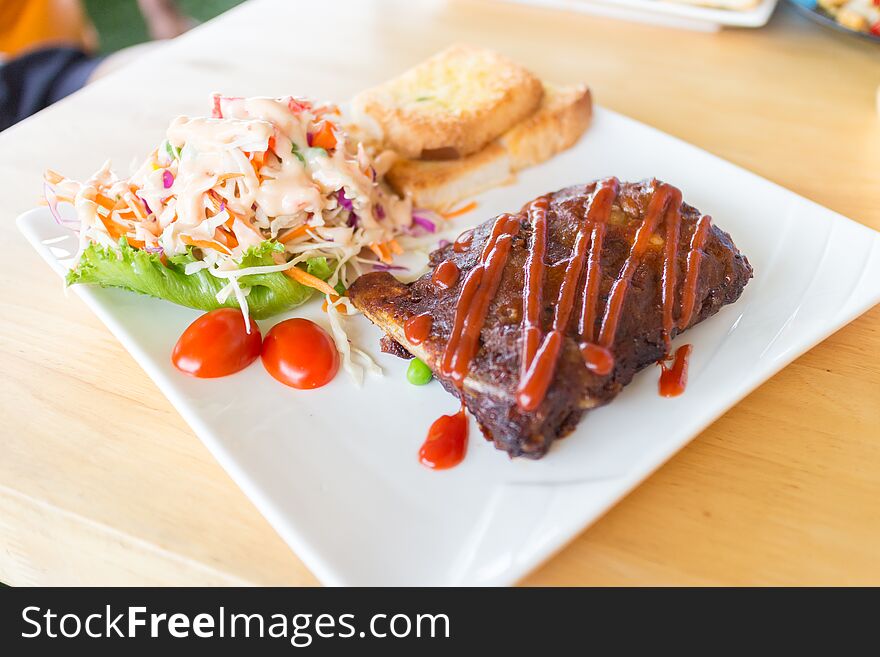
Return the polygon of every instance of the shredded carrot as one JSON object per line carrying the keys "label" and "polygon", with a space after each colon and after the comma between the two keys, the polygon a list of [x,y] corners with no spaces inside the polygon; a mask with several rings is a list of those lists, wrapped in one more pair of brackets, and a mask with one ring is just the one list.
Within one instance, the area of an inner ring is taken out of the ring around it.
{"label": "shredded carrot", "polygon": [[[224,207],[225,210],[230,217],[223,223],[231,232],[235,221],[237,219],[247,227],[253,231],[262,238],[262,235],[249,218],[243,217],[232,211],[229,207]],[[208,197],[217,213],[220,213],[220,208],[223,203],[218,199],[220,198],[213,190],[209,190]],[[243,174],[234,174],[240,176]]]}
{"label": "shredded carrot", "polygon": [[210,249],[219,251],[228,255],[231,255],[231,250],[221,243],[214,240],[200,240],[194,239],[186,235],[180,235],[181,240],[184,244],[204,249]]}
{"label": "shredded carrot", "polygon": [[55,184],[59,183],[64,180],[64,176],[53,170],[47,169],[44,174],[44,179],[51,184]]}
{"label": "shredded carrot", "polygon": [[218,212],[222,202],[220,197],[213,189],[209,189],[207,193],[209,199],[212,203],[215,208]]}
{"label": "shredded carrot", "polygon": [[122,200],[114,201],[101,194],[96,194],[95,201],[97,205],[107,211],[107,215],[102,215],[100,211],[95,214],[103,224],[109,235],[115,240],[117,240],[128,232],[128,228],[113,219],[112,214],[118,207],[125,204]]}
{"label": "shredded carrot", "polygon": [[240,172],[234,173],[227,173],[219,175],[217,179],[218,183],[226,182],[226,180],[239,178],[244,177],[244,174]]}
{"label": "shredded carrot", "polygon": [[231,228],[233,222],[236,216],[229,207],[224,207],[224,201],[219,201],[214,195],[212,189],[209,197],[215,210],[215,214],[210,216],[215,216],[220,213],[222,207],[226,211],[229,217],[225,223],[223,224]]}
{"label": "shredded carrot", "polygon": [[100,206],[112,212],[118,207],[119,203],[118,201],[115,201],[101,194],[97,194],[95,197],[95,203]]}
{"label": "shredded carrot", "polygon": [[[341,306],[334,306],[336,311],[343,315],[347,315],[347,308],[343,305]],[[334,294],[329,297],[330,303],[335,304],[340,298],[339,296]],[[326,296],[322,306],[323,312],[328,312],[329,306]]]}
{"label": "shredded carrot", "polygon": [[131,237],[126,237],[128,244],[132,247],[138,249],[142,249],[145,245],[144,241],[135,239]]}
{"label": "shredded carrot", "polygon": [[332,296],[336,295],[336,291],[324,281],[295,266],[283,271],[284,273],[298,282],[308,287],[314,288],[324,294]]}
{"label": "shredded carrot", "polygon": [[471,201],[465,205],[455,210],[445,213],[441,213],[441,216],[448,220],[459,216],[471,211],[477,207],[477,201]]}
{"label": "shredded carrot", "polygon": [[162,228],[158,222],[154,220],[151,222],[144,225],[144,229],[146,230],[158,238],[161,234]]}
{"label": "shredded carrot", "polygon": [[252,153],[251,163],[253,167],[255,173],[259,178],[259,170],[265,162],[265,153],[263,152],[256,153]]}
{"label": "shredded carrot", "polygon": [[229,213],[230,217],[224,224],[231,231],[236,220],[240,221],[244,225],[256,234],[262,240],[263,236],[259,229],[254,225],[252,219],[246,216],[238,215],[227,208],[225,209]]}
{"label": "shredded carrot", "polygon": [[109,217],[104,217],[99,214],[97,215],[105,227],[109,235],[115,240],[117,240],[127,232],[127,228],[125,228],[108,216]]}
{"label": "shredded carrot", "polygon": [[298,237],[305,235],[309,227],[308,224],[303,224],[299,226],[286,233],[282,236],[277,239],[278,242],[285,244],[289,242]]}
{"label": "shredded carrot", "polygon": [[380,260],[382,262],[386,264],[390,264],[392,260],[390,252],[388,248],[385,243],[378,243],[374,242],[369,245],[369,247],[373,252]]}
{"label": "shredded carrot", "polygon": [[129,221],[135,218],[134,210],[131,208],[126,200],[121,198],[110,208],[106,208],[106,206],[99,206],[107,211],[108,216],[112,216],[115,212],[119,218],[128,221]]}
{"label": "shredded carrot", "polygon": [[146,214],[139,203],[137,201],[140,199],[135,198],[134,195],[126,195],[125,201],[126,205],[134,214],[137,218],[143,221],[147,219],[147,215]]}
{"label": "shredded carrot", "polygon": [[397,255],[401,255],[403,253],[403,249],[399,244],[396,239],[390,239],[387,243],[393,253]]}
{"label": "shredded carrot", "polygon": [[238,241],[234,234],[230,231],[219,228],[215,228],[214,238],[216,241],[232,249],[236,248],[238,245]]}
{"label": "shredded carrot", "polygon": [[332,125],[327,121],[322,121],[319,128],[312,136],[311,141],[311,145],[315,147],[319,147],[329,151],[336,147],[337,141],[333,131]]}

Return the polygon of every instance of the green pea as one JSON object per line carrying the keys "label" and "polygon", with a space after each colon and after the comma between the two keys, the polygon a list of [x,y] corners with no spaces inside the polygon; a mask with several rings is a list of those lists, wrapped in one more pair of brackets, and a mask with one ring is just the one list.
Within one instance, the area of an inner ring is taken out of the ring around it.
{"label": "green pea", "polygon": [[424,385],[432,381],[433,375],[429,367],[423,362],[417,358],[413,358],[411,361],[407,371],[407,378],[410,383],[414,385]]}

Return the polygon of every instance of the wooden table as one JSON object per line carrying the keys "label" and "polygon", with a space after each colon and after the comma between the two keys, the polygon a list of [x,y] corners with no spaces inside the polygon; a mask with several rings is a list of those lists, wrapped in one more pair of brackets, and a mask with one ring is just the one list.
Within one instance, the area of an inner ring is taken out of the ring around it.
{"label": "wooden table", "polygon": [[[171,116],[203,110],[210,91],[268,95],[292,93],[341,100],[458,40],[496,47],[550,80],[588,80],[599,102],[709,150],[875,229],[880,229],[880,124],[873,103],[880,76],[880,49],[818,28],[781,6],[767,29],[702,34],[485,2],[264,2],[246,4],[0,136],[0,180],[2,184],[0,286],[0,580],[9,584],[315,584],[314,578],[228,478],[144,373],[77,298],[63,294],[60,282],[17,233],[12,219],[36,203],[43,168],[50,166],[76,178],[89,175],[108,154],[123,167],[160,140]],[[560,554],[525,580],[525,584],[880,584],[880,306],[809,352],[738,405]]]}

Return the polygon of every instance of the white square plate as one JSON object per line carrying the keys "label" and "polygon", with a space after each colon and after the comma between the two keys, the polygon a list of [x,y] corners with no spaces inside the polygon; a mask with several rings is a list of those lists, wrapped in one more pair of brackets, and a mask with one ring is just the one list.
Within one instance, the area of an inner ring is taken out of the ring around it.
{"label": "white square plate", "polygon": [[[712,216],[716,224],[729,232],[755,268],[755,276],[739,301],[677,339],[694,345],[688,389],[680,398],[666,399],[657,396],[657,371],[649,367],[610,405],[586,414],[574,434],[555,444],[543,461],[513,460],[483,440],[473,423],[467,459],[457,468],[436,473],[418,465],[416,453],[432,420],[457,408],[457,402],[436,383],[419,388],[406,383],[405,362],[378,352],[379,331],[362,317],[347,320],[353,341],[373,354],[387,376],[369,377],[360,389],[342,372],[329,386],[313,391],[294,391],[275,382],[258,363],[226,379],[196,380],[179,374],[171,365],[170,352],[178,336],[199,312],[124,291],[80,286],[73,288],[142,366],[227,471],[319,579],[328,584],[472,585],[513,583],[580,532],[726,410],[792,360],[880,300],[880,234],[681,141],[611,111],[597,108],[594,123],[578,145],[547,163],[522,173],[516,184],[481,195],[478,209],[456,221],[451,234],[546,192],[611,174],[630,181],[655,176],[681,187],[686,201]],[[20,230],[58,274],[66,272],[62,260],[73,243],[68,231],[55,223],[47,209],[35,209],[18,218]],[[327,324],[315,300],[292,313]],[[260,322],[264,331],[280,318]]]}

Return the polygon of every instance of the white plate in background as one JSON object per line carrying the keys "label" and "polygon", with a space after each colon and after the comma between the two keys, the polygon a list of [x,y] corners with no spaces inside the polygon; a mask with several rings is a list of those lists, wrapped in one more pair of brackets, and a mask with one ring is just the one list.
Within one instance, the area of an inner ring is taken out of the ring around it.
{"label": "white plate in background", "polygon": [[[755,6],[743,9],[726,9],[701,6],[684,2],[676,2],[672,0],[502,0],[507,2],[590,14],[699,31],[715,31],[724,26],[757,28],[766,25],[779,0],[759,0]],[[737,0],[728,0],[735,4]]]}
{"label": "white plate in background", "polygon": [[[478,209],[456,220],[453,233],[554,189],[611,175],[630,181],[655,176],[682,188],[685,200],[714,218],[748,257],[756,273],[740,300],[675,340],[694,344],[688,388],[683,396],[668,400],[657,396],[657,369],[648,367],[610,405],[586,414],[574,434],[556,443],[543,461],[512,460],[482,439],[472,422],[468,456],[459,467],[435,473],[419,465],[416,454],[433,419],[457,409],[457,402],[436,383],[417,388],[405,381],[406,362],[378,352],[379,331],[362,317],[347,319],[353,341],[372,354],[387,372],[357,388],[342,371],[330,385],[314,391],[295,391],[274,381],[257,362],[241,373],[222,379],[200,380],[180,375],[171,365],[170,352],[178,337],[199,312],[124,291],[78,286],[73,288],[139,362],[222,465],[310,569],[323,583],[405,585],[512,584],[564,545],[740,399],[806,350],[880,301],[880,234],[693,146],[616,113],[597,107],[593,124],[577,146],[542,165],[522,172],[516,184],[480,195]],[[59,259],[73,246],[71,236],[42,207],[18,217],[20,230],[57,273],[66,271]],[[288,314],[309,317],[327,326],[317,300]],[[259,322],[264,331],[284,316]]]}

